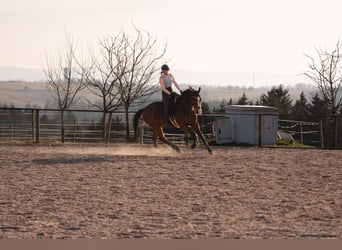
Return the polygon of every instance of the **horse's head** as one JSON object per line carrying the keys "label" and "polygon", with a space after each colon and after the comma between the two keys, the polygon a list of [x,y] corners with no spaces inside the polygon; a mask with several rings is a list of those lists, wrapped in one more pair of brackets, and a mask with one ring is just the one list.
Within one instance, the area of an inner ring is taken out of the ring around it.
{"label": "horse's head", "polygon": [[190,88],[184,91],[183,91],[182,95],[186,96],[189,101],[190,101],[195,113],[199,115],[203,114],[202,113],[202,102],[201,97],[199,93],[200,93],[201,88],[200,86],[198,90],[194,90],[192,87],[188,87]]}

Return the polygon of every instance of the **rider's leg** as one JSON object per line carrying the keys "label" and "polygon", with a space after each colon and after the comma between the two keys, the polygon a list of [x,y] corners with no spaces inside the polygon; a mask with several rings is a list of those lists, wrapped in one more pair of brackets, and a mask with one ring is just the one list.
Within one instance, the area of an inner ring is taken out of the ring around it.
{"label": "rider's leg", "polygon": [[167,93],[162,93],[162,100],[163,104],[164,108],[163,106],[163,111],[164,123],[168,124],[169,122],[169,95],[165,94]]}

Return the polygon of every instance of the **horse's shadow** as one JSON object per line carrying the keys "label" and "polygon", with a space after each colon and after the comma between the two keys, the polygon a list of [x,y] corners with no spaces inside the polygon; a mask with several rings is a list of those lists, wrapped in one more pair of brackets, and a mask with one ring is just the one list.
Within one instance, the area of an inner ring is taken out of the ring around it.
{"label": "horse's shadow", "polygon": [[34,159],[33,158],[32,163],[42,165],[64,164],[72,164],[91,163],[100,163],[108,161],[109,160],[103,157],[90,157],[74,158],[70,159],[66,158],[58,157],[57,158],[41,159]]}

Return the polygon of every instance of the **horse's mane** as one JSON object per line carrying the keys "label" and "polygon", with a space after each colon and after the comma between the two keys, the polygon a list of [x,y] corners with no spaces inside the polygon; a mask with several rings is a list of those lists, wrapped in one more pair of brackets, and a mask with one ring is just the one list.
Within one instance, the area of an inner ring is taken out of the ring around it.
{"label": "horse's mane", "polygon": [[182,90],[182,95],[186,95],[190,93],[191,93],[191,94],[195,92],[195,90],[191,87],[189,87],[189,88],[183,91]]}

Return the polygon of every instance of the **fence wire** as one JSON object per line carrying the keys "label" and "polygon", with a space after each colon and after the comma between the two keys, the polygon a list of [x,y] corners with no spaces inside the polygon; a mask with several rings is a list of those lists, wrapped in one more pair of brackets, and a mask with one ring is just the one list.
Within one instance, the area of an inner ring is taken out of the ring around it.
{"label": "fence wire", "polygon": [[[12,141],[45,142],[60,142],[62,139],[61,111],[53,109],[31,109],[9,108],[0,108],[0,141],[5,142]],[[106,112],[105,119],[103,123],[103,112],[92,110],[68,110],[64,112],[64,121],[63,130],[65,142],[85,143],[90,142],[104,142],[111,143],[127,141],[126,130],[126,124],[124,118],[124,113],[116,112],[111,114]],[[316,146],[322,146],[324,141],[324,145],[330,147],[335,141],[335,147],[342,147],[342,120],[341,116],[330,116],[326,115],[314,116],[297,116],[294,120],[292,115],[286,116],[282,115],[278,122],[278,130],[292,135],[296,140],[305,144]],[[207,138],[211,141],[216,141],[215,126],[215,120],[224,117],[224,114],[204,114],[198,117],[202,130]],[[186,143],[189,138],[185,134],[179,130],[171,129],[166,129],[166,135],[173,143]],[[145,125],[144,132],[144,143],[152,143],[153,131]],[[129,128],[130,132],[129,137],[133,137],[133,126],[131,122],[134,114],[132,111],[129,115]],[[332,130],[336,136],[333,138]]]}

